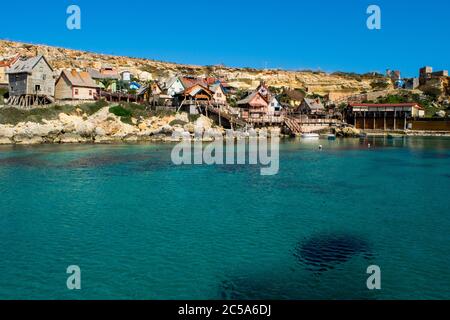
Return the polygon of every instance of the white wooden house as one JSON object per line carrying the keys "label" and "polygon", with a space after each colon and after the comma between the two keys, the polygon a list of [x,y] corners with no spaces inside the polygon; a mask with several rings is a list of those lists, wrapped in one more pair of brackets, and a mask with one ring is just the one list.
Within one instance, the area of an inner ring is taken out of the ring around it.
{"label": "white wooden house", "polygon": [[268,107],[268,115],[272,115],[271,116],[279,114],[282,110],[282,104],[281,104],[276,96],[273,96],[270,101]]}
{"label": "white wooden house", "polygon": [[131,82],[133,76],[130,71],[126,70],[120,73],[121,80],[127,82]]}
{"label": "white wooden house", "polygon": [[172,79],[171,79],[167,85],[167,94],[173,97],[178,94],[179,94],[185,90],[186,89],[181,80],[180,77],[176,77]]}
{"label": "white wooden house", "polygon": [[225,91],[221,84],[216,84],[212,86],[211,85],[210,90],[214,93],[213,98],[213,99],[216,104],[223,105],[227,104],[227,100]]}

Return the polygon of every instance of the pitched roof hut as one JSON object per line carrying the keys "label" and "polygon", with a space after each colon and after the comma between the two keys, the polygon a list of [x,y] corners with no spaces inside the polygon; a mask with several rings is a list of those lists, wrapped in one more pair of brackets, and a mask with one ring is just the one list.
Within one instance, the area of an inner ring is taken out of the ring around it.
{"label": "pitched roof hut", "polygon": [[75,70],[68,71],[64,70],[56,82],[55,91],[55,98],[59,100],[94,100],[95,95],[99,89],[99,87],[94,81],[91,77],[88,72],[79,72]]}

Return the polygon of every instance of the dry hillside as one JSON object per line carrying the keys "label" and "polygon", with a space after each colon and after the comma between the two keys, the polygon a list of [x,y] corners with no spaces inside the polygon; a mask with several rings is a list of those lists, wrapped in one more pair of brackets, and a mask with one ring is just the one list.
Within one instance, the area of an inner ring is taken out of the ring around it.
{"label": "dry hillside", "polygon": [[256,87],[262,79],[270,86],[281,87],[301,88],[306,89],[311,93],[323,94],[332,93],[336,96],[354,94],[374,90],[374,83],[382,84],[386,80],[373,75],[363,75],[339,73],[329,74],[323,72],[301,71],[265,70],[242,68],[232,68],[221,66],[196,66],[162,62],[145,59],[107,55],[41,45],[35,45],[10,41],[0,40],[0,58],[11,56],[18,53],[24,56],[33,56],[37,54],[44,54],[56,71],[73,68],[82,69],[89,67],[99,68],[106,65],[114,67],[120,70],[129,70],[143,81],[160,79],[164,79],[176,75],[212,75],[228,79],[230,84],[243,89]]}

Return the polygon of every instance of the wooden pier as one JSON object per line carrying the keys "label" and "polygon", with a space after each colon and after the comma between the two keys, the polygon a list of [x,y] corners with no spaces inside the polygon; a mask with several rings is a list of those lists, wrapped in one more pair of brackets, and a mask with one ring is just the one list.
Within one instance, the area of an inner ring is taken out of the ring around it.
{"label": "wooden pier", "polygon": [[99,99],[103,98],[110,102],[122,102],[120,101],[127,102],[138,102],[139,100],[137,95],[135,94],[128,94],[119,92],[111,93],[113,92],[104,91],[102,90],[98,96],[95,97]]}

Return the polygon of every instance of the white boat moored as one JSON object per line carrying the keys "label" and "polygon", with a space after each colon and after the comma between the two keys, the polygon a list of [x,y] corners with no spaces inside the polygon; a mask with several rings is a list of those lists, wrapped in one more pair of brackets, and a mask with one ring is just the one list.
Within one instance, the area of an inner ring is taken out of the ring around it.
{"label": "white boat moored", "polygon": [[301,137],[305,139],[319,139],[320,137],[320,135],[316,133],[303,133]]}

